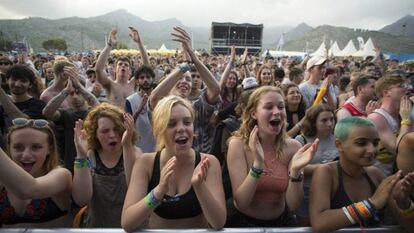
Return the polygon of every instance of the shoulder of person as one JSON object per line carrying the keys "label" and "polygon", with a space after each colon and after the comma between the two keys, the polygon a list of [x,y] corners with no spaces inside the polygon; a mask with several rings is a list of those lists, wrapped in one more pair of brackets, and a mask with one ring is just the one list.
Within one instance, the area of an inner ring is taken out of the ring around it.
{"label": "shoulder of person", "polygon": [[229,146],[231,145],[238,146],[242,148],[244,148],[244,143],[242,139],[238,137],[232,136],[229,140]]}
{"label": "shoulder of person", "polygon": [[298,140],[290,138],[287,138],[286,141],[286,145],[290,148],[298,149],[302,147],[303,146]]}
{"label": "shoulder of person", "polygon": [[375,166],[370,166],[365,168],[364,167],[365,171],[372,180],[377,187],[385,177],[386,179],[386,176],[380,169]]}
{"label": "shoulder of person", "polygon": [[[157,152],[153,152],[149,153],[144,153],[139,157],[139,163],[143,163],[147,164],[150,163],[152,164],[155,158]],[[137,163],[138,161],[138,160],[136,161]]]}
{"label": "shoulder of person", "polygon": [[[323,179],[328,179],[332,181],[335,179],[337,171],[337,162],[328,162],[330,163],[320,164],[315,168],[314,175],[317,174],[320,174],[318,175],[325,178]],[[316,176],[312,176],[314,177]]]}

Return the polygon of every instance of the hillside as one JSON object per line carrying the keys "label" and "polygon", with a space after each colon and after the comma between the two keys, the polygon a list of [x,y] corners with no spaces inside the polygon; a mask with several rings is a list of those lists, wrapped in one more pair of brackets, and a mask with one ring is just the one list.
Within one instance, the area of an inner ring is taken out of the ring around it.
{"label": "hillside", "polygon": [[[128,35],[128,26],[138,27],[142,39],[147,48],[158,48],[164,43],[171,49],[177,48],[179,44],[171,40],[171,34],[173,26],[182,26],[192,35],[195,48],[203,48],[209,50],[210,27],[187,27],[175,18],[159,21],[147,21],[122,9],[99,16],[86,18],[73,17],[53,20],[35,17],[19,20],[0,20],[0,35],[4,35],[10,41],[21,41],[25,38],[36,52],[44,50],[41,45],[42,41],[52,38],[59,37],[66,40],[70,51],[76,51],[90,49],[100,49],[104,46],[107,33],[115,26],[119,28],[118,41],[124,43],[130,48],[137,48]],[[404,35],[413,35],[414,31],[412,22],[413,16],[407,16],[381,30],[384,32],[355,30],[349,28],[324,25],[313,28],[303,22],[294,28],[289,26],[263,27],[263,49],[275,49],[281,36],[284,32],[284,50],[303,51],[308,41],[308,49],[314,50],[322,43],[322,38],[326,36],[326,42],[337,40],[341,49],[351,38],[357,46],[356,39],[359,35],[366,40],[370,37],[386,52],[395,52],[414,53],[414,37],[391,35],[383,31],[393,33],[392,28],[402,27],[401,22],[406,25]]]}
{"label": "hillside", "polygon": [[379,31],[387,33],[394,35],[402,35],[407,36],[414,37],[414,16],[410,15],[407,15],[402,18],[391,24],[386,26]]}
{"label": "hillside", "polygon": [[314,30],[307,33],[299,39],[289,42],[284,45],[284,49],[289,50],[303,51],[306,46],[307,41],[308,43],[308,49],[315,51],[322,42],[322,41],[325,36],[327,45],[329,45],[330,41],[337,41],[340,48],[343,49],[349,40],[352,39],[355,46],[358,46],[357,37],[362,37],[366,41],[369,37],[381,48],[383,52],[406,53],[414,53],[414,38],[403,36],[396,36],[382,32],[356,29],[357,30],[343,27],[337,27],[326,25],[316,27]]}

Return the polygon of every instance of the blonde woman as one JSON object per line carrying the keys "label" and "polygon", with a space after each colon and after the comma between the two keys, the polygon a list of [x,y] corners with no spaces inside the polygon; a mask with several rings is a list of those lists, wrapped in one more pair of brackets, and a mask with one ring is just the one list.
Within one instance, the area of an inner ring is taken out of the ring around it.
{"label": "blonde woman", "polygon": [[303,198],[303,169],[312,159],[318,145],[318,140],[301,148],[300,143],[288,137],[285,131],[286,113],[283,93],[278,87],[264,86],[254,91],[251,96],[243,114],[241,127],[230,140],[227,158],[227,163],[232,185],[233,201],[236,211],[228,223],[228,227],[266,227],[289,226],[295,225],[294,220],[290,212],[299,207]]}
{"label": "blonde woman", "polygon": [[128,192],[126,197],[122,214],[122,226],[124,230],[129,232],[137,229],[149,218],[148,228],[202,228],[210,226],[215,229],[219,229],[223,227],[226,217],[226,212],[220,165],[218,161],[213,155],[200,153],[192,148],[194,133],[194,111],[190,102],[178,96],[168,96],[159,101],[153,112],[153,125],[154,135],[157,140],[157,152],[145,154],[135,163]]}

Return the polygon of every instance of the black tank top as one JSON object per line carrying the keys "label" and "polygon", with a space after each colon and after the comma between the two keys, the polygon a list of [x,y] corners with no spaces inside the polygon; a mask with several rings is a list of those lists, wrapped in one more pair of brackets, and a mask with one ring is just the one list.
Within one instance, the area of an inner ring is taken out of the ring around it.
{"label": "black tank top", "polygon": [[[337,209],[348,206],[349,205],[353,203],[346,193],[343,183],[343,179],[342,174],[343,171],[339,161],[337,162],[338,178],[338,188],[332,200],[331,201],[331,209]],[[367,180],[371,189],[371,193],[375,193],[376,189],[375,185],[365,171],[364,170],[363,175]]]}
{"label": "black tank top", "polygon": [[[177,195],[172,197],[167,195],[164,196],[162,202],[154,211],[157,215],[163,218],[168,219],[174,219],[187,218],[194,217],[202,213],[202,209],[192,186],[187,192],[181,195]],[[148,186],[148,192],[154,188],[159,184],[160,176],[160,152],[157,152],[154,161],[152,176]],[[194,167],[196,167],[200,161],[201,157],[199,152],[195,152],[195,163]]]}
{"label": "black tank top", "polygon": [[[341,166],[339,161],[337,162],[338,178],[338,188],[335,194],[330,203],[331,207],[331,209],[339,209],[347,206],[353,204],[353,202],[349,197],[346,192],[343,182],[343,179],[342,174],[343,170]],[[374,194],[377,188],[369,176],[364,169],[363,174],[363,175],[367,180],[369,184],[372,194]],[[366,226],[372,226],[377,224],[379,223],[372,220],[362,223]],[[378,210],[378,213],[381,221],[384,217],[384,209],[380,209],[382,210]]]}

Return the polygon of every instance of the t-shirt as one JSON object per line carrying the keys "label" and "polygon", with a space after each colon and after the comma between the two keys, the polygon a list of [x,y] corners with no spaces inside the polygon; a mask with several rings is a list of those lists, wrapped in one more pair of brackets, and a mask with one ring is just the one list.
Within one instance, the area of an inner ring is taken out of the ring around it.
{"label": "t-shirt", "polygon": [[[319,84],[310,84],[309,81],[307,81],[305,82],[300,84],[299,87],[300,91],[302,95],[307,108],[311,107],[317,95],[319,89],[321,85],[321,81]],[[335,90],[332,84],[329,87],[329,94],[332,95],[334,103],[335,107],[336,105],[336,99]],[[325,99],[324,102],[326,102]]]}
{"label": "t-shirt", "polygon": [[[144,153],[154,152],[156,143],[153,134],[151,122],[151,111],[149,111],[149,102],[148,100],[140,114],[138,116],[135,122],[135,129],[137,130],[139,137],[135,145],[140,148]],[[135,93],[127,97],[125,105],[125,111],[133,115],[138,109],[142,101],[142,97],[137,93]]]}
{"label": "t-shirt", "polygon": [[[23,102],[14,103],[18,109],[29,116],[30,118],[35,119],[39,119],[43,118],[42,111],[45,106],[45,103],[38,99],[32,98],[28,100]],[[0,147],[4,149],[5,149],[6,143],[6,135],[10,126],[12,125],[12,119],[9,118],[3,108],[4,107],[0,105]]]}
{"label": "t-shirt", "polygon": [[[14,103],[17,108],[22,112],[27,115],[32,119],[42,119],[44,118],[42,112],[42,111],[46,104],[41,100],[32,97],[32,98],[22,102],[18,102]],[[3,106],[0,106],[0,126],[1,132],[4,136],[7,133],[8,129],[12,124],[12,120],[6,113],[3,108]]]}
{"label": "t-shirt", "polygon": [[59,109],[60,114],[60,118],[53,122],[58,126],[62,126],[64,131],[63,139],[63,143],[59,143],[62,146],[60,155],[62,160],[65,167],[66,168],[73,172],[74,160],[76,156],[76,150],[74,142],[74,132],[75,122],[79,119],[85,119],[88,111],[84,111],[74,112],[72,108],[65,109]]}

